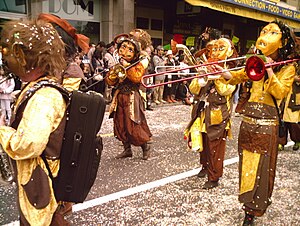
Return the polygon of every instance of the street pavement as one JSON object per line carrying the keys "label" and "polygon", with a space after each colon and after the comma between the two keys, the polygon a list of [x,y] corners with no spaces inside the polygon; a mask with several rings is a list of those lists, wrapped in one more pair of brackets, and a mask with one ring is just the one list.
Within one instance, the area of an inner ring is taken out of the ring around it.
{"label": "street pavement", "polygon": [[[147,120],[153,136],[152,143],[153,151],[150,159],[146,161],[142,160],[142,152],[140,147],[133,147],[133,158],[118,159],[114,157],[123,150],[121,144],[113,135],[113,123],[106,113],[100,133],[103,138],[104,146],[100,165],[96,181],[84,203],[74,204],[73,213],[67,217],[72,225],[123,225],[134,226],[150,225],[173,226],[177,225],[206,226],[229,226],[241,225],[244,217],[241,205],[238,201],[238,174],[237,137],[241,118],[232,116],[233,140],[228,140],[224,165],[224,173],[219,186],[211,190],[203,190],[202,187],[207,178],[199,178],[195,175],[199,172],[199,153],[187,150],[186,142],[183,138],[183,132],[190,118],[190,106],[179,104],[154,105],[154,111],[146,111]],[[272,198],[272,203],[265,215],[255,220],[255,225],[286,226],[300,225],[300,179],[300,151],[293,151],[290,141],[288,146],[279,153],[275,186]],[[0,225],[18,225],[18,215],[15,202],[16,196],[16,186],[1,184],[0,189]]]}

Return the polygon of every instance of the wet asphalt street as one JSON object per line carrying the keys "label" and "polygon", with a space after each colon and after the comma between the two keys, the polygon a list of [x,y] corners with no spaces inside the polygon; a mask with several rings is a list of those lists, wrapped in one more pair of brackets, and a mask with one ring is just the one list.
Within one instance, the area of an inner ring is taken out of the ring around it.
{"label": "wet asphalt street", "polygon": [[[244,215],[238,200],[237,137],[241,117],[232,117],[233,125],[233,139],[228,141],[225,159],[224,174],[217,188],[210,190],[203,190],[202,187],[206,180],[205,178],[200,179],[196,175],[199,170],[199,154],[187,150],[186,143],[183,138],[183,131],[190,118],[190,107],[182,104],[167,104],[162,106],[154,106],[154,111],[147,111],[146,115],[153,137],[152,145],[153,151],[149,160],[145,161],[141,159],[142,152],[140,147],[133,147],[134,158],[120,159],[115,159],[116,155],[122,151],[121,143],[113,136],[113,123],[106,113],[100,133],[103,137],[104,147],[97,178],[93,187],[85,202],[73,206],[73,213],[67,217],[72,225],[159,225],[166,226],[185,225],[222,226],[241,225]],[[255,225],[286,226],[300,225],[300,151],[293,151],[291,145],[278,155],[277,172],[272,200],[272,204],[264,216],[255,221]],[[0,184],[0,225],[17,225],[18,215],[15,202],[16,196],[16,188],[12,185]]]}

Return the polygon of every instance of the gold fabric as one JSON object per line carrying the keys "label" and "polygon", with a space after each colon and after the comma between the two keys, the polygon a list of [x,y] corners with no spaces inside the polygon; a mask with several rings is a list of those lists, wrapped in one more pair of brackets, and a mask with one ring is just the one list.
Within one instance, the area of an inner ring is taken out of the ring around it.
{"label": "gold fabric", "polygon": [[243,150],[243,155],[241,180],[240,189],[240,194],[242,194],[250,191],[253,190],[255,184],[258,167],[260,158],[260,154],[251,152],[246,150]]}
{"label": "gold fabric", "polygon": [[223,96],[229,96],[230,99],[231,95],[234,91],[236,87],[236,86],[231,84],[227,84],[225,79],[222,76],[221,78],[214,80],[215,86],[216,89],[219,94]]}
{"label": "gold fabric", "polygon": [[[293,89],[291,89],[286,99],[285,107],[284,110],[283,119],[285,122],[296,123],[300,122],[300,111],[293,111],[287,106],[289,105],[291,96],[293,92]],[[296,94],[296,105],[300,105],[300,94]]]}
{"label": "gold fabric", "polygon": [[199,83],[198,82],[198,78],[194,78],[196,79],[192,79],[191,84],[190,82],[189,88],[190,92],[195,95],[199,95],[199,94],[201,87]]}
{"label": "gold fabric", "polygon": [[275,126],[279,124],[278,120],[266,119],[258,119],[249,117],[244,115],[243,117],[243,121],[249,124],[259,125],[264,126]]}
{"label": "gold fabric", "polygon": [[[54,195],[50,178],[49,179],[49,183],[51,194],[50,203],[44,208],[40,209],[36,209],[35,206],[31,205],[22,186],[28,183],[34,169],[39,165],[46,173],[47,171],[46,167],[40,156],[48,143],[49,136],[58,126],[64,115],[66,105],[62,96],[59,91],[54,88],[46,87],[45,88],[39,89],[29,100],[24,111],[24,114],[16,131],[12,127],[2,126],[0,128],[0,142],[5,150],[12,159],[16,160],[18,175],[17,179],[20,208],[26,219],[31,225],[49,225],[53,214],[57,207],[57,204]],[[16,103],[17,107],[25,93],[35,82],[31,82],[22,92]],[[57,162],[53,164],[57,166]]]}
{"label": "gold fabric", "polygon": [[197,118],[193,124],[188,132],[189,134],[190,132],[191,142],[191,149],[194,151],[199,151],[199,152],[203,151],[203,143],[202,132],[206,132],[204,120],[204,111],[202,111],[199,118],[198,116]]}
{"label": "gold fabric", "polygon": [[222,123],[223,119],[222,116],[222,112],[220,108],[216,109],[212,109],[210,112],[211,117],[211,121],[210,124],[212,125],[216,125]]}
{"label": "gold fabric", "polygon": [[73,90],[78,90],[82,79],[80,78],[73,78],[69,77],[71,78],[64,78],[63,82],[62,86],[63,84],[63,88],[64,86],[69,92]]}
{"label": "gold fabric", "polygon": [[[191,141],[191,150],[197,150],[201,152],[203,150],[203,146],[202,133],[207,133],[207,129],[204,120],[209,120],[209,119],[205,119],[205,111],[202,111],[198,118],[195,121],[189,130],[190,131],[185,131],[186,136],[190,135]],[[235,85],[227,84],[223,77],[218,79],[214,80],[215,84],[215,88],[217,92],[221,95],[225,97],[226,101],[227,108],[230,112],[231,107],[230,100],[235,89]],[[222,108],[217,108],[210,111],[210,120],[210,125],[217,125],[222,123],[223,119]],[[198,81],[198,78],[193,79],[189,87],[192,93],[196,95],[200,93],[202,88]],[[224,130],[228,130],[227,131],[228,138],[232,139],[232,134],[230,130],[231,126],[231,120],[229,119]]]}
{"label": "gold fabric", "polygon": [[[281,70],[272,76],[271,78],[264,81],[264,78],[258,81],[253,81],[252,87],[250,91],[251,95],[248,101],[249,102],[263,103],[271,106],[275,106],[271,95],[273,95],[277,101],[278,107],[282,99],[287,95],[291,88],[294,78],[296,72],[293,64],[289,64],[284,66],[283,66]],[[233,77],[227,81],[230,84],[238,84],[246,81],[249,79],[244,69],[237,71],[230,71]]]}

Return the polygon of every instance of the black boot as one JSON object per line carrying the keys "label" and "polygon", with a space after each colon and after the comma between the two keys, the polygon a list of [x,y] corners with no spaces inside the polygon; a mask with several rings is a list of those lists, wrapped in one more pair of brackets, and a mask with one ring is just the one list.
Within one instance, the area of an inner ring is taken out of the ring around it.
{"label": "black boot", "polygon": [[133,153],[132,155],[132,152],[130,143],[127,143],[123,142],[124,150],[124,151],[115,157],[118,159],[123,158],[132,157]]}
{"label": "black boot", "polygon": [[255,217],[254,215],[248,214],[246,212],[243,224],[243,226],[253,226],[254,225],[254,221]]}
{"label": "black boot", "polygon": [[142,159],[145,160],[147,160],[150,156],[151,146],[149,144],[145,143],[142,145],[141,146],[143,152],[143,156]]}

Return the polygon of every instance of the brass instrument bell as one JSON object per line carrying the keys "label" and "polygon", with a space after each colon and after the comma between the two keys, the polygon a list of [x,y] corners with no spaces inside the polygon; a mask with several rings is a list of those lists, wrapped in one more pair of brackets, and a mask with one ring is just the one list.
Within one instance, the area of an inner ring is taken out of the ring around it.
{"label": "brass instrument bell", "polygon": [[256,56],[252,56],[247,59],[245,69],[246,72],[248,77],[253,81],[258,81],[262,79],[264,77],[266,69],[265,63],[260,57]]}

